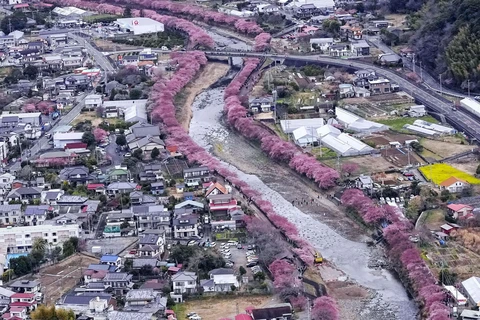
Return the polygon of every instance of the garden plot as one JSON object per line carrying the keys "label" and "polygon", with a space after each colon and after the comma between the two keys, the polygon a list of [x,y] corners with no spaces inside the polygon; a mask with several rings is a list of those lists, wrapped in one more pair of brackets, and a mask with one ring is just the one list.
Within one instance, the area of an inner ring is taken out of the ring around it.
{"label": "garden plot", "polygon": [[463,247],[454,241],[448,241],[446,247],[441,247],[435,243],[424,250],[428,259],[432,272],[438,275],[441,269],[449,269],[449,271],[457,274],[459,279],[466,279],[472,276],[477,276],[478,265],[480,264],[480,256]]}
{"label": "garden plot", "polygon": [[477,178],[467,173],[462,171],[455,168],[450,165],[443,163],[435,163],[437,164],[432,164],[419,168],[421,172],[427,179],[432,181],[437,185],[451,177],[456,177],[457,179],[461,179],[466,181],[471,184],[480,184],[480,179]]}
{"label": "garden plot", "polygon": [[458,144],[428,139],[422,139],[421,142],[422,146],[430,151],[443,158],[449,157],[463,152],[472,150],[472,149],[476,148],[475,146]]}

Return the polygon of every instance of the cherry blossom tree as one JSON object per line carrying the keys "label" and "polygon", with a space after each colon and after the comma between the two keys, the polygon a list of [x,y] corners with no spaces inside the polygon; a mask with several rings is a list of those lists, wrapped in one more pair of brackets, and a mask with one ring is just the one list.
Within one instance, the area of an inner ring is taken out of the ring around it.
{"label": "cherry blossom tree", "polygon": [[315,299],[311,313],[313,320],[339,320],[339,312],[338,307],[335,301],[331,297],[323,296]]}
{"label": "cherry blossom tree", "polygon": [[359,167],[357,164],[349,162],[345,162],[347,163],[343,163],[341,169],[342,172],[347,175],[351,175],[355,173],[359,168]]}
{"label": "cherry blossom tree", "polygon": [[97,143],[104,141],[104,140],[107,136],[107,132],[104,130],[100,128],[96,128],[93,130],[93,134]]}
{"label": "cherry blossom tree", "polygon": [[22,111],[28,113],[37,111],[36,110],[36,108],[34,104],[27,104],[23,106]]}

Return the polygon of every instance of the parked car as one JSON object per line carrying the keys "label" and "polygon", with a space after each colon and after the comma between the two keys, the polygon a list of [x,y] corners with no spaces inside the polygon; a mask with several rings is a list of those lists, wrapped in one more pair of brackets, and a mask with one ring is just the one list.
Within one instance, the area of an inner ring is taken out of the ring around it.
{"label": "parked car", "polygon": [[241,249],[239,250],[243,249],[243,246],[240,244],[238,244],[237,247],[237,249]]}
{"label": "parked car", "polygon": [[250,268],[251,267],[255,266],[259,263],[256,261],[252,262],[249,262],[245,265]]}

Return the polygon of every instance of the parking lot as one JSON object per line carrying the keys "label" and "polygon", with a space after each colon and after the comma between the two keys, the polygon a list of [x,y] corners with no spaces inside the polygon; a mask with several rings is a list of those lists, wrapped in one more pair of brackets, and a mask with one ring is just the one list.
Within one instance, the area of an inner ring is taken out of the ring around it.
{"label": "parking lot", "polygon": [[[229,267],[228,261],[232,261],[234,266],[230,265],[233,269],[237,271],[242,265],[247,271],[247,275],[249,279],[253,279],[253,275],[252,268],[246,266],[249,265],[246,254],[248,250],[250,253],[254,253],[247,249],[247,245],[242,245],[242,249],[237,248],[237,245],[231,245],[225,246],[228,244],[225,242],[216,242],[215,249],[221,252],[224,250],[228,250],[231,255],[223,255],[227,263],[227,267]],[[258,269],[259,267],[253,269]],[[249,255],[252,256],[254,255]]]}

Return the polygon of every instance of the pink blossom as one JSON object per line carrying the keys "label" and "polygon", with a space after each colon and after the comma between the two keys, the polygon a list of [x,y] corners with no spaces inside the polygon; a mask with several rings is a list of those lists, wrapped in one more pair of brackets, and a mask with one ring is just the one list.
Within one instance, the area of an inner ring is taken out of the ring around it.
{"label": "pink blossom", "polygon": [[339,312],[338,307],[335,301],[331,297],[323,296],[315,299],[311,313],[313,320],[339,320]]}
{"label": "pink blossom", "polygon": [[107,136],[107,132],[104,130],[100,128],[96,128],[93,130],[93,134],[97,143],[104,141],[104,140]]}

